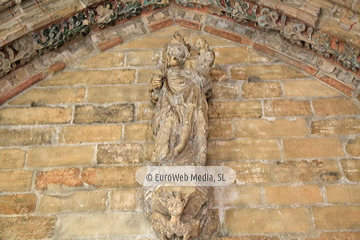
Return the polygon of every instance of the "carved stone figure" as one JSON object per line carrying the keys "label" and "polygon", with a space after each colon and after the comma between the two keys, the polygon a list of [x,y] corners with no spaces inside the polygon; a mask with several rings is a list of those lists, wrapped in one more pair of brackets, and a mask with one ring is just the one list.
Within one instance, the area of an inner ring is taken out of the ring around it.
{"label": "carved stone figure", "polygon": [[[153,75],[150,86],[150,99],[156,104],[153,122],[153,127],[155,138],[155,147],[151,161],[152,165],[175,166],[204,166],[206,161],[208,126],[208,109],[207,98],[211,93],[210,69],[214,62],[215,54],[209,47],[207,42],[201,38],[197,40],[193,52],[191,47],[177,31],[171,39],[170,43],[164,47],[164,64],[161,75]],[[145,188],[145,204],[154,229],[162,240],[175,239],[208,239],[216,230],[219,219],[216,213],[211,207],[212,195],[212,188],[202,187],[157,186]]]}
{"label": "carved stone figure", "polygon": [[206,144],[206,140],[208,132],[208,106],[206,98],[210,93],[211,85],[209,73],[214,60],[214,53],[208,47],[206,41],[202,39],[198,40],[196,46],[200,55],[190,56],[190,46],[185,43],[183,38],[179,33],[175,33],[170,43],[165,48],[165,64],[162,76],[154,76],[151,82],[150,91],[152,101],[156,103],[155,112],[155,116],[153,122],[153,128],[155,136],[155,148],[152,161],[167,165],[205,165],[207,148]]}

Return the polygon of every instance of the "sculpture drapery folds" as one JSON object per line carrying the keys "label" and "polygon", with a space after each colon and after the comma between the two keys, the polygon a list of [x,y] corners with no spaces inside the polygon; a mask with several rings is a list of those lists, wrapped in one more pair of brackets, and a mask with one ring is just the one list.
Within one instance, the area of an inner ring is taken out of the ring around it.
{"label": "sculpture drapery folds", "polygon": [[[206,161],[208,126],[208,108],[207,99],[211,94],[211,88],[210,69],[214,62],[215,54],[209,47],[207,42],[201,38],[196,41],[195,47],[191,47],[177,31],[164,48],[164,64],[161,75],[154,75],[151,80],[150,89],[150,97],[152,102],[156,104],[153,122],[153,129],[155,137],[155,147],[151,161],[151,165],[166,166],[204,166]],[[147,210],[154,229],[162,240],[175,239],[208,239],[216,230],[219,221],[216,212],[211,208],[212,188],[203,187],[158,186],[145,188],[145,201]]]}
{"label": "sculpture drapery folds", "polygon": [[206,141],[208,129],[208,109],[207,98],[211,93],[210,68],[214,61],[214,52],[209,49],[207,42],[203,39],[198,39],[196,43],[196,48],[198,55],[190,56],[190,47],[179,33],[175,33],[170,43],[166,45],[164,49],[165,61],[162,76],[154,76],[151,82],[150,92],[152,101],[156,103],[155,112],[155,116],[153,120],[153,128],[155,136],[155,150],[152,158],[152,162],[157,162],[163,165],[205,165],[206,157]]}

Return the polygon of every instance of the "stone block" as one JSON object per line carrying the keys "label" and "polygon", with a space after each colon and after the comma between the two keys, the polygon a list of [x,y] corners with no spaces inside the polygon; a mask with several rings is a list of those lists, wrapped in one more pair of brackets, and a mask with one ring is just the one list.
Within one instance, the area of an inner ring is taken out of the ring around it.
{"label": "stone block", "polygon": [[[116,238],[120,237],[126,239],[126,236],[137,236],[143,234],[154,234],[149,221],[143,213],[125,212],[114,212],[112,213],[94,213],[78,214],[74,213],[68,214],[63,214],[59,217],[58,222],[59,223],[56,238],[60,239],[64,239],[80,237],[84,237],[97,238],[101,236],[109,238]],[[80,222],[82,226],[78,226]]]}
{"label": "stone block", "polygon": [[353,156],[358,157],[360,156],[360,137],[355,137],[357,138],[351,139],[349,140],[346,145],[346,151],[349,155]]}
{"label": "stone block", "polygon": [[326,194],[328,202],[332,204],[355,204],[360,203],[360,185],[347,185],[343,184],[341,185],[330,185],[325,187],[326,191]]}
{"label": "stone block", "polygon": [[228,160],[236,160],[259,159],[280,159],[280,153],[278,143],[278,141],[274,139],[241,139],[243,140],[215,141],[210,141],[208,144],[208,160],[217,160],[221,161]]}
{"label": "stone block", "polygon": [[305,137],[308,133],[307,125],[305,119],[301,118],[297,118],[296,120],[291,121],[284,119],[277,119],[273,121],[269,121],[265,119],[253,119],[235,120],[234,123],[235,133],[235,137],[240,138],[265,138],[282,137],[301,136]]}
{"label": "stone block", "polygon": [[260,118],[262,115],[262,111],[261,102],[259,101],[214,101],[209,104],[209,115],[210,119],[229,119],[254,118]]}
{"label": "stone block", "polygon": [[51,144],[51,141],[54,136],[56,132],[55,129],[51,128],[35,128],[31,129],[0,129],[0,146],[17,146],[40,145],[44,145]]}
{"label": "stone block", "polygon": [[310,106],[310,102],[305,100],[280,99],[277,99],[273,100],[266,100],[264,104],[265,111],[265,115],[271,117],[297,116],[308,116],[312,114],[311,108]]}
{"label": "stone block", "polygon": [[257,186],[229,186],[227,187],[215,187],[214,189],[215,201],[215,206],[219,206],[217,205],[224,206],[253,206],[260,205],[261,203],[261,187]]}
{"label": "stone block", "polygon": [[135,124],[126,124],[125,126],[124,139],[127,141],[152,141],[154,138],[151,125],[149,124],[137,123],[133,123]]}
{"label": "stone block", "polygon": [[[321,135],[349,135],[358,134],[360,131],[360,119],[356,118],[345,118],[337,119],[333,118],[331,119],[323,120],[319,121],[315,121],[311,122],[311,132],[312,134]],[[360,150],[359,151],[359,157],[360,155]],[[359,143],[359,147],[360,149],[360,144]]]}
{"label": "stone block", "polygon": [[78,124],[103,123],[109,123],[132,122],[134,119],[134,112],[135,112],[133,104],[111,104],[113,105],[105,106],[81,105],[75,106],[75,111],[74,118],[73,122]]}
{"label": "stone block", "polygon": [[327,159],[325,160],[312,160],[308,161],[304,160],[298,161],[286,161],[282,162],[278,161],[271,164],[271,175],[275,183],[294,183],[329,182],[338,182],[341,178],[341,173],[338,165],[336,161]]}
{"label": "stone block", "polygon": [[[161,71],[158,69],[138,69],[138,76],[137,83],[149,83],[151,82],[151,78],[153,74],[161,75]],[[169,40],[167,37],[167,42],[169,42]]]}
{"label": "stone block", "polygon": [[360,159],[342,159],[341,161],[341,165],[342,167],[346,178],[351,181],[360,182]]}
{"label": "stone block", "polygon": [[285,139],[283,140],[284,150],[284,158],[319,158],[343,157],[344,155],[342,145],[339,138],[335,137],[319,137],[317,138],[307,138]]}
{"label": "stone block", "polygon": [[0,168],[1,170],[6,169],[19,169],[24,167],[25,160],[26,156],[26,151],[25,151],[21,149],[11,148],[7,148],[5,149],[0,149]]}
{"label": "stone block", "polygon": [[337,96],[341,96],[342,94],[336,90],[332,88],[317,80],[300,80],[298,81],[284,81],[283,84],[284,88],[284,92],[287,97],[320,97]]}
{"label": "stone block", "polygon": [[67,108],[37,107],[31,108],[6,108],[0,109],[0,124],[5,125],[29,125],[50,124],[69,123],[71,119],[72,112],[72,108]]}
{"label": "stone block", "polygon": [[229,139],[233,137],[234,136],[232,122],[227,120],[219,120],[214,121],[209,121],[209,139]]}
{"label": "stone block", "polygon": [[280,83],[276,82],[255,82],[251,83],[244,83],[242,86],[243,93],[243,97],[248,99],[259,98],[273,98],[280,97],[282,96],[282,92],[281,88]]}
{"label": "stone block", "polygon": [[322,196],[321,196],[319,187],[316,185],[306,185],[302,186],[265,186],[265,200],[267,204],[280,205],[305,204],[314,204],[321,203],[324,201]]}
{"label": "stone block", "polygon": [[32,178],[33,174],[31,171],[25,170],[13,170],[9,171],[0,171],[0,192],[24,192],[29,191],[31,190]]}
{"label": "stone block", "polygon": [[349,98],[321,98],[319,99],[315,99],[312,101],[315,112],[316,115],[323,116],[331,116],[350,115],[359,115],[360,113],[360,105],[356,102]]}
{"label": "stone block", "polygon": [[314,207],[312,211],[317,229],[332,230],[358,229],[359,224],[360,220],[360,206],[334,206],[318,207]]}
{"label": "stone block", "polygon": [[59,142],[62,143],[72,144],[74,143],[97,142],[115,142],[120,140],[122,135],[122,125],[91,125],[87,126],[79,125],[74,126],[66,126],[61,129],[59,133]]}
{"label": "stone block", "polygon": [[[292,67],[284,65],[277,64],[275,65],[256,65],[238,66],[230,68],[232,78],[238,80],[246,80],[252,76],[257,76],[262,79],[271,80],[282,80],[293,79],[306,78],[307,76],[302,72]],[[258,62],[264,62],[259,60]],[[272,62],[268,60],[267,62]]]}
{"label": "stone block", "polygon": [[[302,232],[306,232],[310,230],[310,220],[308,216],[308,209],[302,208],[278,208],[276,209],[230,209],[226,211],[226,217],[225,221],[228,231],[230,235],[243,234],[251,234],[255,233],[262,234],[268,233],[289,232],[299,233]],[[273,224],[276,222],[278,224]]]}
{"label": "stone block", "polygon": [[160,62],[160,56],[161,56],[159,51],[154,51],[144,50],[142,51],[132,51],[128,53],[127,58],[127,63],[126,61],[127,66],[157,66]]}
{"label": "stone block", "polygon": [[250,63],[266,62],[264,63],[273,62],[274,60],[266,56],[251,49],[251,48],[239,46],[240,47],[230,47],[218,48],[214,48],[215,56],[216,54],[214,65],[226,64]]}
{"label": "stone block", "polygon": [[144,148],[145,148],[142,144],[132,143],[124,143],[120,144],[106,144],[98,145],[97,158],[97,162],[100,164],[120,164],[139,163],[143,161],[144,157]]}
{"label": "stone block", "polygon": [[25,214],[32,213],[34,212],[36,207],[37,197],[35,194],[16,194],[12,195],[6,195],[0,196],[0,214],[8,215],[17,214]]}
{"label": "stone block", "polygon": [[115,190],[110,193],[110,197],[111,207],[112,210],[136,210],[139,197],[138,198],[138,193],[137,189],[122,189],[120,190]]}
{"label": "stone block", "polygon": [[85,95],[85,88],[69,89],[62,89],[56,88],[58,89],[32,89],[20,95],[13,100],[12,100],[7,104],[12,105],[29,105],[33,103],[46,104],[58,104],[75,103],[79,103],[84,101]]}
{"label": "stone block", "polygon": [[86,60],[81,62],[80,64],[76,65],[76,68],[86,68],[90,69],[103,68],[114,68],[123,67],[124,65],[124,53],[122,52],[102,52],[104,53],[99,53],[92,57]]}
{"label": "stone block", "polygon": [[87,165],[91,164],[94,152],[94,146],[52,146],[50,147],[38,147],[30,148],[28,152],[27,163],[25,164],[29,167],[37,168],[38,167],[53,167],[75,165]]}
{"label": "stone block", "polygon": [[214,83],[212,86],[212,92],[211,99],[237,99],[239,96],[239,91],[238,86],[232,84],[220,83]]}
{"label": "stone block", "polygon": [[129,69],[118,69],[116,70],[109,70],[105,71],[95,70],[79,70],[75,71],[61,72],[46,80],[43,81],[38,85],[43,87],[50,86],[63,86],[96,85],[102,85],[125,84],[129,84],[133,82],[135,78],[135,70]]}
{"label": "stone block", "polygon": [[81,176],[85,183],[89,184],[96,188],[119,188],[121,187],[130,188],[139,186],[135,179],[135,173],[138,169],[138,167],[99,167],[97,168],[87,168],[83,170]]}
{"label": "stone block", "polygon": [[40,217],[36,216],[27,216],[25,217],[12,217],[0,218],[0,238],[5,239],[41,239],[52,238],[54,233],[55,225],[56,221],[55,217],[51,217],[43,216]]}
{"label": "stone block", "polygon": [[265,163],[258,161],[244,162],[240,162],[232,161],[234,162],[229,162],[222,164],[225,166],[232,168],[236,173],[236,184],[253,183],[268,183],[272,182],[270,170],[270,166],[266,163]]}
{"label": "stone block", "polygon": [[70,212],[81,212],[102,211],[106,211],[106,204],[108,192],[106,191],[88,191],[84,192],[75,192],[65,196],[60,195],[58,196],[42,195],[37,211],[39,213],[47,213]]}
{"label": "stone block", "polygon": [[101,87],[90,87],[89,90],[88,102],[95,103],[103,103],[126,102],[131,102],[148,101],[148,86],[140,85],[136,86],[132,85],[133,86],[117,86],[111,87],[107,86]]}

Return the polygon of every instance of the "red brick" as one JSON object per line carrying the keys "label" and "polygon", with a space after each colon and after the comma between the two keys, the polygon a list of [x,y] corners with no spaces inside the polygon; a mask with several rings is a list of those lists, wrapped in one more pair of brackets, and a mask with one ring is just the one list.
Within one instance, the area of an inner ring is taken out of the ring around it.
{"label": "red brick", "polygon": [[44,79],[44,73],[38,73],[15,87],[0,97],[0,105],[17,95],[31,86]]}
{"label": "red brick", "polygon": [[265,45],[258,43],[254,43],[253,45],[253,49],[254,49],[270,56],[275,56],[276,50],[273,49]]}
{"label": "red brick", "polygon": [[104,51],[117,45],[121,44],[123,42],[121,37],[117,36],[114,37],[108,40],[98,43],[97,46],[99,47],[100,51]]}
{"label": "red brick", "polygon": [[299,69],[302,69],[302,63],[291,57],[279,52],[275,52],[274,58],[275,57],[280,60],[295,67]]}
{"label": "red brick", "polygon": [[314,76],[317,74],[318,70],[318,69],[311,66],[307,65],[304,64],[303,66],[303,70],[307,73]]}
{"label": "red brick", "polygon": [[353,90],[348,86],[332,78],[325,75],[321,74],[318,73],[316,76],[318,79],[326,83],[340,91],[347,95],[351,97],[352,95]]}
{"label": "red brick", "polygon": [[50,74],[56,73],[64,69],[65,69],[66,65],[66,64],[62,62],[58,62],[54,64],[53,64],[47,69],[47,73],[52,73]]}
{"label": "red brick", "polygon": [[45,190],[45,189],[54,185],[62,185],[74,187],[80,186],[84,186],[83,182],[80,177],[80,169],[75,168],[72,168],[68,169],[60,169],[52,170],[44,172],[39,172],[36,177],[36,189],[39,190]]}
{"label": "red brick", "polygon": [[148,24],[148,27],[151,32],[167,27],[172,25],[173,24],[173,20],[171,19],[166,19],[164,20],[150,24],[149,26]]}
{"label": "red brick", "polygon": [[207,26],[205,26],[204,29],[206,32],[210,32],[209,33],[220,37],[225,38],[232,41],[237,42],[241,44],[248,45],[252,45],[252,40],[250,39],[234,33],[218,29],[213,27]]}
{"label": "red brick", "polygon": [[200,31],[201,29],[202,23],[200,23],[195,21],[187,20],[189,19],[176,18],[175,21],[175,23],[183,27]]}

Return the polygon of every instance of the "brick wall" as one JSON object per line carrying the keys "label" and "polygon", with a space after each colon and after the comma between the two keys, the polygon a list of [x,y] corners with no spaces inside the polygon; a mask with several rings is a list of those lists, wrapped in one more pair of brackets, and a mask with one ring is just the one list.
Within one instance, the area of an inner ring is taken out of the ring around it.
{"label": "brick wall", "polygon": [[304,72],[298,70],[277,59],[240,44],[212,35],[205,31],[195,31],[174,25],[134,39],[128,40],[105,51],[83,54],[63,71],[50,76],[0,107],[0,239],[79,239],[85,237],[92,239],[156,239],[144,212],[142,190],[134,178],[135,171],[149,161],[153,146],[153,138],[150,124],[153,110],[148,98],[148,84],[153,73],[159,73],[162,58],[161,49],[175,31],[180,31],[191,44],[200,36],[205,37],[217,55],[212,75],[214,83],[209,112],[210,126],[208,164],[229,166],[237,172],[236,183],[229,187],[215,189],[215,207],[219,210],[220,224],[215,239],[228,240],[343,239],[360,239],[360,119],[360,104]]}

